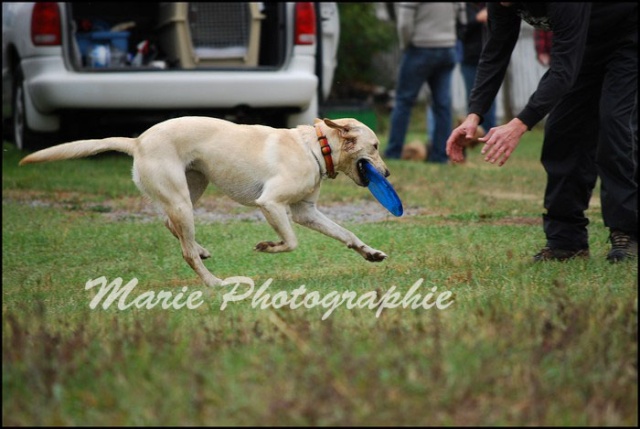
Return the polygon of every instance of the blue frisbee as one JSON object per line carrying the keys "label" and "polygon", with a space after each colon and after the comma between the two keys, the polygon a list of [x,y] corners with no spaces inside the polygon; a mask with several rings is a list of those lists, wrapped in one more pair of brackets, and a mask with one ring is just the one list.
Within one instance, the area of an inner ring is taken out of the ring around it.
{"label": "blue frisbee", "polygon": [[365,179],[368,180],[368,189],[379,202],[383,206],[391,213],[396,216],[402,216],[403,212],[402,202],[391,184],[367,161],[362,161],[362,169]]}

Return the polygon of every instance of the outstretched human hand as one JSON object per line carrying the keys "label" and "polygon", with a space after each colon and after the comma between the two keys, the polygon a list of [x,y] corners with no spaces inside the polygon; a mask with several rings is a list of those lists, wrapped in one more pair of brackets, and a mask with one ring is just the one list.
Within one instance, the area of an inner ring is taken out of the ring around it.
{"label": "outstretched human hand", "polygon": [[455,163],[459,163],[464,161],[464,148],[474,139],[480,118],[478,115],[470,114],[458,127],[453,130],[447,141],[446,150],[450,160]]}
{"label": "outstretched human hand", "polygon": [[515,118],[506,124],[498,127],[491,128],[486,135],[478,140],[485,143],[481,151],[485,156],[484,160],[493,164],[497,162],[500,167],[505,164],[519,143],[522,136],[528,129],[526,125],[519,119]]}

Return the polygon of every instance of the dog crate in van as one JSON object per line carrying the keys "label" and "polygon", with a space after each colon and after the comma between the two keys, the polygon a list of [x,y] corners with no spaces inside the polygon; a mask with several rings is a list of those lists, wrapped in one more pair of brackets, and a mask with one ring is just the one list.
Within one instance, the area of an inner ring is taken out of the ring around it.
{"label": "dog crate in van", "polygon": [[178,63],[182,68],[211,67],[257,67],[260,47],[260,36],[261,24],[264,17],[261,10],[261,3],[255,2],[216,3],[210,2],[181,2],[179,3],[161,3],[159,13],[159,39],[161,47],[166,53],[169,61]]}

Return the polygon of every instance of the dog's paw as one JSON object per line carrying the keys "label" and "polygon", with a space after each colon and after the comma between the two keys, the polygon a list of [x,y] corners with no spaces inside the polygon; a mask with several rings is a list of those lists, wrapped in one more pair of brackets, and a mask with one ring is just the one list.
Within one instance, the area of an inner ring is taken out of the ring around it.
{"label": "dog's paw", "polygon": [[217,277],[216,277],[209,273],[207,273],[202,279],[204,283],[207,287],[212,288],[218,287],[223,285],[223,280]]}
{"label": "dog's paw", "polygon": [[365,255],[365,259],[368,261],[373,262],[380,262],[387,258],[387,256],[385,253],[375,250],[372,252],[370,252]]}
{"label": "dog's paw", "polygon": [[283,241],[278,242],[278,243],[270,241],[266,241],[268,242],[261,242],[257,244],[254,248],[254,250],[262,252],[273,253],[283,250],[279,250],[285,245]]}
{"label": "dog's paw", "polygon": [[372,248],[366,245],[361,246],[353,245],[348,246],[348,247],[358,252],[365,259],[370,262],[380,262],[387,258],[386,254],[382,252]]}

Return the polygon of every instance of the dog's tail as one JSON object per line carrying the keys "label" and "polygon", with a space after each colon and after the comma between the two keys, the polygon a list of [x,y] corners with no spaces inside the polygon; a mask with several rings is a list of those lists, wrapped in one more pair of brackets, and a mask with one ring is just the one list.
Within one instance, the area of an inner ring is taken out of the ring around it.
{"label": "dog's tail", "polygon": [[82,140],[61,144],[38,151],[27,156],[20,161],[18,165],[23,165],[33,163],[47,162],[87,157],[108,151],[116,151],[125,153],[131,156],[134,155],[137,139],[124,137],[109,137],[111,138]]}

